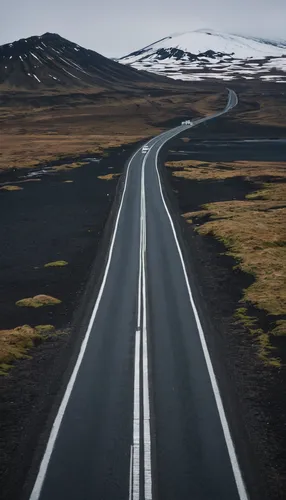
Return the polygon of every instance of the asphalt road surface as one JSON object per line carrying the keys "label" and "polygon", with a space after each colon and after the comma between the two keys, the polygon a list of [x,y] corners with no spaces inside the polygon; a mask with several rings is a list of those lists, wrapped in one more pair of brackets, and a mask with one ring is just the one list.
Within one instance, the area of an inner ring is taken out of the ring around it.
{"label": "asphalt road surface", "polygon": [[165,202],[158,170],[158,157],[161,147],[178,134],[196,124],[216,117],[237,105],[237,95],[230,90],[228,104],[223,111],[204,120],[195,120],[192,124],[183,125],[155,137],[133,155],[127,167],[124,188],[111,241],[106,269],[89,325],[74,368],[55,419],[30,500],[246,500],[247,496],[203,332],[187,277],[185,266],[171,216]]}

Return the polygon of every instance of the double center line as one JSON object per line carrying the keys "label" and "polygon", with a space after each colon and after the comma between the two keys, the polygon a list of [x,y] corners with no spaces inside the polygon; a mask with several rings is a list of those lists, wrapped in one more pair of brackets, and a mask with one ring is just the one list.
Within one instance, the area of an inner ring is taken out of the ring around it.
{"label": "double center line", "polygon": [[[140,238],[139,261],[138,294],[138,304],[137,327],[135,335],[134,387],[133,416],[133,442],[131,448],[129,498],[131,500],[140,500],[141,491],[144,491],[144,500],[152,500],[152,481],[151,458],[150,406],[149,382],[148,359],[147,330],[146,279],[146,210],[145,187],[145,166],[148,153],[147,153],[142,163],[141,178],[140,211]],[[143,459],[144,476],[143,489],[141,486],[141,468],[142,457]]]}

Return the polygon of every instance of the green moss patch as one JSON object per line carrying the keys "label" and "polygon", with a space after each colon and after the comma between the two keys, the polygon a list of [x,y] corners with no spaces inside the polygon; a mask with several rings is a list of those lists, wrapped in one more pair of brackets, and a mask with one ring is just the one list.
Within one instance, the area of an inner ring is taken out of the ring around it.
{"label": "green moss patch", "polygon": [[13,362],[19,359],[28,358],[27,351],[38,344],[48,336],[55,332],[55,328],[51,325],[39,325],[35,327],[31,327],[30,325],[23,325],[12,329],[0,330],[0,375],[7,375],[8,371],[11,369]]}
{"label": "green moss patch", "polygon": [[38,325],[35,327],[35,331],[40,335],[44,335],[53,334],[55,331],[55,327],[52,325],[47,324],[49,325]]}
{"label": "green moss patch", "polygon": [[286,320],[280,320],[276,321],[276,326],[272,331],[271,333],[275,336],[286,336]]}
{"label": "green moss patch", "polygon": [[36,296],[22,299],[16,302],[16,305],[20,307],[30,307],[37,308],[45,306],[51,306],[56,305],[61,303],[61,300],[58,299],[51,296],[41,294]]}
{"label": "green moss patch", "polygon": [[68,262],[64,260],[59,260],[57,261],[53,261],[48,263],[44,265],[45,268],[52,267],[63,267],[69,264],[68,263]]}
{"label": "green moss patch", "polygon": [[98,179],[109,181],[114,179],[119,176],[121,176],[121,173],[111,173],[113,174],[102,175],[98,176]]}
{"label": "green moss patch", "polygon": [[[281,359],[272,356],[273,351],[275,351],[275,347],[271,345],[271,340],[269,332],[265,332],[260,328],[258,326],[258,319],[255,317],[249,315],[246,307],[241,307],[236,310],[234,317],[236,321],[244,326],[254,338],[257,344],[257,351],[258,357],[262,360],[265,365],[272,366],[276,368],[281,368]],[[283,335],[279,329],[276,333],[274,328],[270,334],[279,335]],[[276,329],[280,327],[282,332],[285,327],[285,323],[284,326],[282,320]]]}
{"label": "green moss patch", "polygon": [[7,191],[18,191],[23,189],[22,187],[13,185],[5,185],[0,188],[0,190]]}
{"label": "green moss patch", "polygon": [[75,162],[68,164],[64,164],[52,167],[52,170],[60,172],[63,171],[67,171],[82,167],[83,166],[87,164],[87,162],[83,162],[79,161],[80,162]]}

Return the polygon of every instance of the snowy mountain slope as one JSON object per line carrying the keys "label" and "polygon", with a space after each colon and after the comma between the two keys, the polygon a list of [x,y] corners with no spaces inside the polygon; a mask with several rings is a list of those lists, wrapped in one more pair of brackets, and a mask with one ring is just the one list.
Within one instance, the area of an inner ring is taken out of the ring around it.
{"label": "snowy mountain slope", "polygon": [[125,67],[91,50],[86,49],[55,34],[47,33],[41,36],[34,36],[0,46],[0,83],[6,87],[17,87],[40,90],[44,88],[74,87],[78,88],[87,87],[97,87],[102,89],[115,88],[124,88],[132,86],[135,82],[142,83],[158,80],[158,76],[136,71],[130,67]]}
{"label": "snowy mountain slope", "polygon": [[130,65],[137,69],[142,69],[177,79],[192,80],[201,80],[209,78],[220,78],[226,80],[232,80],[238,78],[250,79],[257,78],[263,80],[286,81],[286,41],[278,40],[266,40],[222,33],[211,30],[198,30],[167,37],[119,59],[120,63]]}

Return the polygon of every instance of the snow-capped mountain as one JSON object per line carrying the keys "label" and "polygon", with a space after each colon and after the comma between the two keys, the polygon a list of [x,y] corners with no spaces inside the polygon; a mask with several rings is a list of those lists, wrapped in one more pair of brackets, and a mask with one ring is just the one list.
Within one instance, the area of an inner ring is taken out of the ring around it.
{"label": "snow-capped mountain", "polygon": [[158,76],[138,71],[130,67],[125,67],[91,50],[86,49],[56,34],[46,33],[41,36],[33,36],[0,46],[0,85],[7,87],[19,87],[40,90],[46,87],[52,88],[67,87],[96,87],[102,89],[124,88],[131,87],[136,83],[158,81]]}
{"label": "snow-capped mountain", "polygon": [[251,37],[227,34],[211,30],[197,30],[195,31],[169,36],[119,59],[119,62],[137,69],[149,71],[176,79],[191,80],[201,80],[215,78],[226,80],[258,78],[265,81],[286,82],[286,40],[267,40]]}

